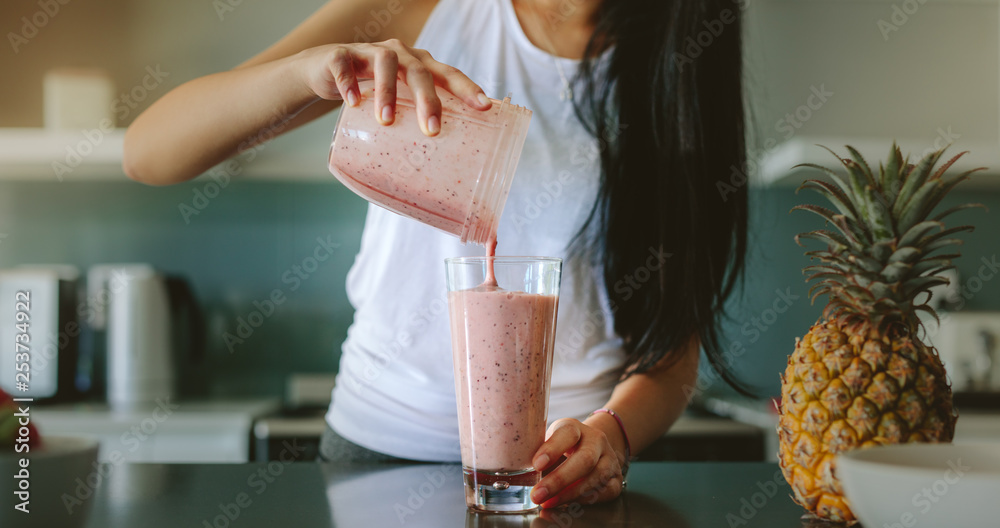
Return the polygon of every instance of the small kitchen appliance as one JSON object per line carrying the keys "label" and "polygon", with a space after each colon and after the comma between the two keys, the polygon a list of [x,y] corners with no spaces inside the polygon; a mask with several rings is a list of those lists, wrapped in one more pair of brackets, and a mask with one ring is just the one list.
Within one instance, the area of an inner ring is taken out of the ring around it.
{"label": "small kitchen appliance", "polygon": [[58,265],[34,265],[0,270],[0,388],[17,397],[32,398],[36,401],[70,400],[81,393],[76,387],[78,364],[78,339],[81,331],[77,321],[76,305],[79,271],[72,266]]}
{"label": "small kitchen appliance", "polygon": [[204,321],[190,285],[180,277],[164,275],[148,264],[105,264],[90,268],[88,275],[88,299],[92,307],[90,323],[99,339],[105,343],[107,375],[107,398],[111,409],[126,411],[144,407],[163,399],[176,396],[177,367],[180,358],[200,357],[204,341]]}

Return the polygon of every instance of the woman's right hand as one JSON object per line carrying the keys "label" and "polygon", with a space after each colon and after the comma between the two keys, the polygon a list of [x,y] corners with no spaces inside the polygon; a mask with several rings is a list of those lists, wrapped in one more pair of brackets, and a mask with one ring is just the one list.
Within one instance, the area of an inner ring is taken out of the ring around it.
{"label": "woman's right hand", "polygon": [[434,87],[441,86],[475,109],[486,110],[492,105],[482,89],[458,69],[437,61],[425,50],[412,48],[395,39],[377,43],[335,44],[320,46],[302,51],[297,56],[303,81],[316,96],[329,100],[343,100],[348,106],[358,106],[359,98],[358,79],[375,79],[375,117],[382,125],[389,125],[394,121],[397,79],[402,80],[413,92],[417,108],[418,123],[426,136],[436,136],[440,131],[442,106]]}

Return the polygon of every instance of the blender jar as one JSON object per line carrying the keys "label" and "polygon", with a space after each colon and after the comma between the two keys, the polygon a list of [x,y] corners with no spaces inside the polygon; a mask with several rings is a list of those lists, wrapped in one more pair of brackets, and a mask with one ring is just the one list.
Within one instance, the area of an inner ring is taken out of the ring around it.
{"label": "blender jar", "polygon": [[434,137],[426,137],[419,128],[413,94],[402,81],[398,81],[394,123],[382,126],[373,115],[374,81],[359,82],[361,104],[355,107],[343,106],[337,121],[329,157],[329,169],[345,186],[372,203],[442,230],[460,238],[463,243],[470,241],[485,246],[495,234],[525,139],[531,116],[530,110],[510,103],[510,95],[502,101],[492,100],[492,107],[484,111],[475,110],[441,87],[436,88],[443,107],[440,133]]}

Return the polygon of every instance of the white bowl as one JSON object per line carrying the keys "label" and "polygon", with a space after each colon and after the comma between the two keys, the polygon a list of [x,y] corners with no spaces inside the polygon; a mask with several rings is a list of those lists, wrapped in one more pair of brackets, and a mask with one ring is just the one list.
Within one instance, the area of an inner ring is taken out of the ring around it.
{"label": "white bowl", "polygon": [[[13,507],[21,501],[14,494],[19,488],[20,480],[13,478],[21,469],[20,461],[23,455],[5,449],[0,454],[0,503],[0,525],[4,528],[40,527],[53,528],[74,528],[84,526],[93,501],[93,491],[87,481],[96,482],[96,477],[91,478],[92,473],[96,474],[98,444],[96,440],[80,437],[45,436],[42,448],[35,448],[27,455],[28,467],[29,513],[23,513]],[[66,508],[64,495],[69,498],[71,508]],[[79,500],[80,496],[87,496],[85,500]],[[79,504],[72,503],[75,498]]]}
{"label": "white bowl", "polygon": [[857,450],[839,455],[837,459],[837,476],[856,516],[867,528],[907,528],[916,526],[960,528],[980,528],[997,525],[1000,514],[1000,444],[905,444]]}

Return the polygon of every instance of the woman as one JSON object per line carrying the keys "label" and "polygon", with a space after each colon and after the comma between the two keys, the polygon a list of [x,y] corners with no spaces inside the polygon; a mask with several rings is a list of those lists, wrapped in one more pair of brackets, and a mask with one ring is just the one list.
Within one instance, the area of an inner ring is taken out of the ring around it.
{"label": "woman", "polygon": [[[533,461],[536,467],[552,469],[533,490],[532,499],[545,506],[610,500],[622,493],[629,443],[633,455],[662,435],[684,410],[696,377],[700,349],[729,383],[736,383],[722,360],[717,330],[722,307],[742,269],[746,242],[747,189],[729,187],[721,194],[716,184],[745,167],[739,6],[726,0],[691,2],[652,0],[332,0],[279,42],[234,70],[194,80],[174,89],[137,118],[125,138],[125,169],[131,178],[154,185],[189,180],[231,155],[279,116],[288,119],[283,132],[345,104],[358,105],[358,79],[376,79],[375,114],[384,125],[393,121],[397,76],[414,90],[421,131],[431,137],[441,132],[441,107],[433,86],[441,86],[480,110],[493,98],[512,91],[517,103],[535,110],[529,135],[500,227],[498,254],[566,257],[549,417],[556,418]],[[322,452],[326,459],[459,461],[457,421],[442,267],[444,257],[482,253],[428,227],[370,206],[360,251],[348,278],[348,293],[356,312],[343,352]]]}

